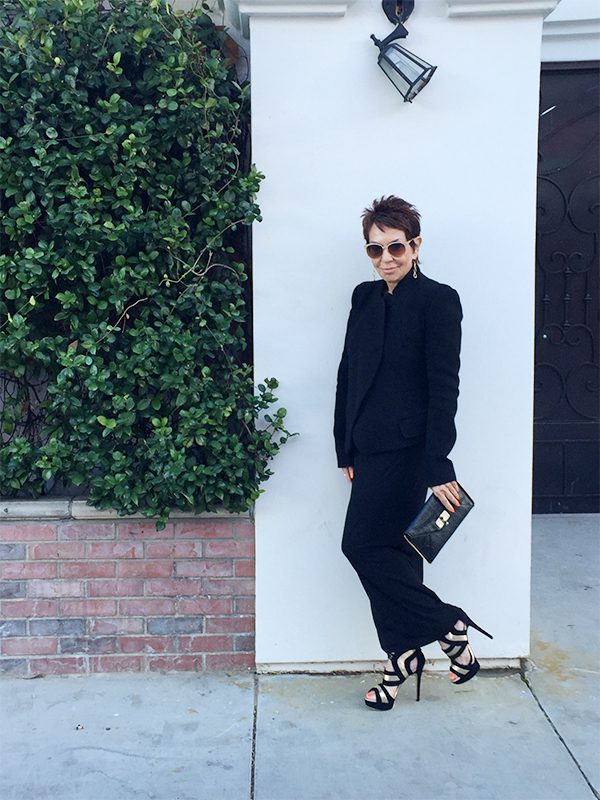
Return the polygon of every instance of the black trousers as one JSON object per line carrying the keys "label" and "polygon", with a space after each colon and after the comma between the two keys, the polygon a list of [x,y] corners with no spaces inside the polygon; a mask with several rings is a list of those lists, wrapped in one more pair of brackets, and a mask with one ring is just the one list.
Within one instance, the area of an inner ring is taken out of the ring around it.
{"label": "black trousers", "polygon": [[459,607],[444,603],[434,592],[423,584],[423,560],[403,538],[403,529],[414,517],[425,501],[427,489],[424,477],[424,451],[421,443],[404,449],[373,454],[355,453],[352,489],[344,527],[342,550],[356,571],[369,598],[374,622],[382,649],[387,653],[401,653],[440,639],[453,628],[461,612]]}

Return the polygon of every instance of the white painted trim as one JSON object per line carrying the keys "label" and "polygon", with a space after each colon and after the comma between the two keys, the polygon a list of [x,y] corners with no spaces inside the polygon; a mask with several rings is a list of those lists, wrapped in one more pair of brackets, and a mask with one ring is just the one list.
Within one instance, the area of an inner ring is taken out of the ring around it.
{"label": "white painted trim", "polygon": [[541,15],[545,16],[554,10],[560,0],[447,0],[449,17],[470,16],[496,16],[519,15]]}
{"label": "white painted trim", "polygon": [[560,37],[566,36],[573,37],[587,37],[591,36],[596,37],[600,37],[600,16],[594,19],[558,20],[545,20],[543,27],[543,38]]}
{"label": "white painted trim", "polygon": [[[49,500],[41,499],[30,501],[12,500],[0,501],[0,520],[15,521],[20,520],[59,519],[96,520],[123,520],[140,519],[149,521],[153,519],[140,514],[126,515],[120,515],[113,509],[98,509],[80,500]],[[215,512],[196,513],[192,512],[185,512],[174,509],[168,519],[207,520],[227,518],[251,518],[251,512],[232,513],[223,509]]]}
{"label": "white painted trim", "polygon": [[561,19],[548,19],[544,21],[542,32],[542,61],[598,60],[600,56],[600,9],[597,18]]}
{"label": "white painted trim", "polygon": [[236,27],[240,28],[244,37],[249,38],[249,25],[250,17],[256,16],[283,17],[281,16],[309,17],[341,17],[345,15],[348,7],[355,0],[341,0],[337,2],[329,0],[226,0],[227,15]]}
{"label": "white painted trim", "polygon": [[[373,661],[323,662],[277,663],[256,663],[256,671],[259,674],[307,673],[314,674],[351,673],[362,673],[377,672],[382,671],[385,661],[377,662]],[[505,670],[510,669],[522,669],[522,659],[516,658],[508,658],[490,659],[479,658],[482,670],[497,669]],[[427,659],[425,672],[434,673],[448,672],[449,663],[447,657],[438,659]]]}

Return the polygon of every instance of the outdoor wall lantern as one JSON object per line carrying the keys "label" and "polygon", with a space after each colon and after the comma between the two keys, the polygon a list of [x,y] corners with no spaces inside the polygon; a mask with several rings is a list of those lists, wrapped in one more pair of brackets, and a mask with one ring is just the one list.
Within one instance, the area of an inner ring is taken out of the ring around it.
{"label": "outdoor wall lantern", "polygon": [[390,22],[397,24],[395,30],[384,39],[380,41],[374,35],[370,37],[379,49],[378,64],[403,97],[405,102],[411,102],[414,98],[429,81],[434,73],[437,67],[433,66],[396,43],[396,39],[407,38],[408,32],[403,24],[408,18],[414,9],[414,0],[383,0],[382,4],[383,10]]}

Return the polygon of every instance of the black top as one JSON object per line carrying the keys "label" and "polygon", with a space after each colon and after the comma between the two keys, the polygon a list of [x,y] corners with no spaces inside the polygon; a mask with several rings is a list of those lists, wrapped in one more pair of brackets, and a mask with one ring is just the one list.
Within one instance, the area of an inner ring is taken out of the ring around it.
{"label": "black top", "polygon": [[[384,319],[384,337],[382,355],[374,380],[364,398],[353,427],[352,436],[353,446],[361,453],[375,453],[400,449],[406,446],[406,439],[398,425],[396,411],[400,410],[393,399],[401,397],[402,381],[402,361],[400,348],[402,316],[402,305],[399,301],[400,294],[406,287],[400,288],[406,278],[397,285],[391,294],[385,284],[383,288],[383,304],[381,309]],[[416,437],[411,437],[411,444],[423,439],[424,433]]]}
{"label": "black top", "polygon": [[424,440],[427,480],[430,487],[455,479],[454,467],[448,456],[456,440],[454,421],[457,406],[462,312],[459,296],[454,289],[431,279],[419,272],[416,280],[409,272],[389,294],[385,281],[372,281],[360,284],[354,290],[344,349],[338,372],[334,432],[339,467],[352,465],[354,451],[375,452],[402,448]]}

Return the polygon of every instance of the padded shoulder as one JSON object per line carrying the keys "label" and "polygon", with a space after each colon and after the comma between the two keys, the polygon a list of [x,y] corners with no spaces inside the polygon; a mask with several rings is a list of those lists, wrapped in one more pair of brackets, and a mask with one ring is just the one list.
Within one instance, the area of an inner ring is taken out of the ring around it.
{"label": "padded shoulder", "polygon": [[421,276],[424,281],[429,302],[433,303],[459,301],[459,297],[458,293],[454,288],[447,284],[439,282],[422,274]]}
{"label": "padded shoulder", "polygon": [[352,308],[358,307],[364,299],[371,292],[379,285],[379,281],[366,281],[357,285],[353,291],[352,296]]}

